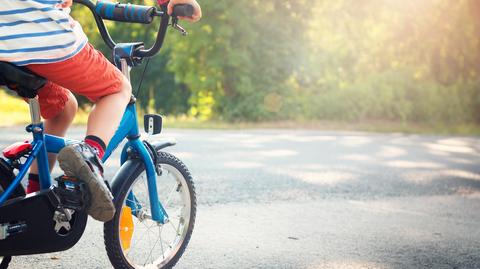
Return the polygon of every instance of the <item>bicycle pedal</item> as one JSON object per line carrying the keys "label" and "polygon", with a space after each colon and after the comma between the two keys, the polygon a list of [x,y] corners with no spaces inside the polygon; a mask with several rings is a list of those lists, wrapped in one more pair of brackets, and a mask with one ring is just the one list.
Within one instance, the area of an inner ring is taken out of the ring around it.
{"label": "bicycle pedal", "polygon": [[60,183],[61,182],[70,182],[75,183],[80,181],[77,178],[64,175],[63,175],[61,176],[60,176],[54,179],[56,180],[56,181]]}
{"label": "bicycle pedal", "polygon": [[65,208],[72,209],[77,211],[84,210],[89,207],[90,199],[90,193],[88,187],[85,183],[80,181],[76,178],[63,175],[54,179],[58,182],[58,186],[55,191],[60,200],[60,206]]}

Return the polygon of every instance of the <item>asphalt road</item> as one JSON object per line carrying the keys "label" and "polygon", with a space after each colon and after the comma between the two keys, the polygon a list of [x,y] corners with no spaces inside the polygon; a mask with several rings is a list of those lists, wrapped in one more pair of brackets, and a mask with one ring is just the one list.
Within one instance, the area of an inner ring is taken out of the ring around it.
{"label": "asphalt road", "polygon": [[[191,243],[176,268],[374,268],[480,268],[480,138],[357,133],[281,130],[243,130],[227,131],[167,130],[164,136],[176,137],[179,143],[176,147],[169,149],[187,164],[195,178],[199,203],[197,221]],[[104,249],[101,224],[90,219],[85,235],[75,247],[67,252],[14,258],[11,268],[111,268]],[[17,129],[0,129],[0,146],[29,137]],[[111,177],[118,167],[115,159],[107,167],[107,177]],[[82,138],[82,130],[77,128],[69,133],[74,138]]]}

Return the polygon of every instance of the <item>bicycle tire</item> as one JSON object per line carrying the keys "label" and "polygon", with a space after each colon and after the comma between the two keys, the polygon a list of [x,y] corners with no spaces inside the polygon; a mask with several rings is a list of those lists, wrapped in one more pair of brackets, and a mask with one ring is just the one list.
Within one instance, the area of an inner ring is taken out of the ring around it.
{"label": "bicycle tire", "polygon": [[[127,196],[133,186],[144,172],[145,168],[142,164],[129,178],[124,179],[125,183],[120,190],[115,198],[115,202],[116,212],[114,218],[110,221],[104,224],[104,237],[107,253],[111,263],[116,269],[133,269],[139,265],[133,264],[128,257],[124,253],[120,237],[120,217],[122,208],[126,201]],[[161,167],[167,165],[176,169],[183,177],[186,189],[184,190],[188,190],[189,202],[190,200],[189,220],[185,235],[179,246],[175,247],[176,251],[169,260],[162,261],[160,264],[155,264],[155,267],[163,269],[173,267],[178,261],[183,254],[190,240],[194,226],[196,214],[196,196],[195,189],[192,177],[186,166],[177,158],[171,154],[164,152],[158,152],[158,163]]]}

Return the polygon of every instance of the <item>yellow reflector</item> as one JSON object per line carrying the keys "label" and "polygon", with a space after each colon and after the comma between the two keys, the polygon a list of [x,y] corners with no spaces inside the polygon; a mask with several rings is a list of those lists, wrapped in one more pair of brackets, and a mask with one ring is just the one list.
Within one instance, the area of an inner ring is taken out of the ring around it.
{"label": "yellow reflector", "polygon": [[120,239],[123,250],[128,250],[130,247],[131,242],[133,235],[134,230],[134,226],[132,214],[132,211],[130,207],[124,206],[121,213],[120,220]]}

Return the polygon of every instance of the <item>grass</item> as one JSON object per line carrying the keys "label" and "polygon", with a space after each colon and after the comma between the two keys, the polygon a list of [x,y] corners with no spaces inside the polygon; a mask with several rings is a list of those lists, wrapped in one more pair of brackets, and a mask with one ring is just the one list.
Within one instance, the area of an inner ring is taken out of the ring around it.
{"label": "grass", "polygon": [[[384,121],[364,121],[355,123],[326,121],[285,121],[263,122],[227,122],[215,120],[204,121],[185,116],[179,116],[177,117],[169,116],[164,118],[164,124],[166,128],[212,129],[272,129],[276,128],[287,129],[331,130],[342,131],[392,132],[424,134],[463,135],[467,135],[480,136],[480,126],[473,124],[459,124],[455,125],[407,123]],[[27,103],[21,99],[9,95],[3,91],[0,91],[0,118],[5,119],[0,122],[0,127],[23,125],[30,123],[29,109]],[[79,110],[73,123],[77,125],[82,125],[86,124],[88,117],[88,112],[84,110]],[[142,121],[142,117],[138,117]],[[144,125],[140,122],[140,126]]]}
{"label": "grass", "polygon": [[[28,104],[20,98],[14,97],[8,94],[4,91],[0,89],[0,118],[3,119],[0,123],[0,127],[3,127],[19,125],[24,125],[30,123],[30,119],[29,108]],[[88,113],[82,110],[79,110],[74,121],[74,124],[85,124],[88,117]]]}
{"label": "grass", "polygon": [[27,103],[19,98],[15,98],[7,94],[3,91],[0,91],[0,118],[3,119],[0,123],[0,126],[12,126],[17,124],[22,123],[28,122],[30,118],[29,115],[29,109]]}

